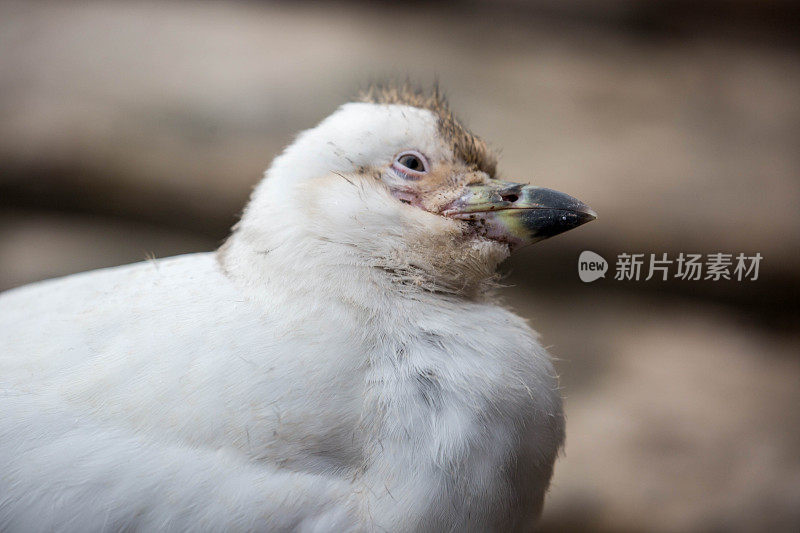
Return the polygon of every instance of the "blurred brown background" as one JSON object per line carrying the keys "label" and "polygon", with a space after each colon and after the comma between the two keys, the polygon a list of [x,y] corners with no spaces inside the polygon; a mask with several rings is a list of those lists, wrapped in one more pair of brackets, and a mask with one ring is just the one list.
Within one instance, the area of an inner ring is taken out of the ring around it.
{"label": "blurred brown background", "polygon": [[[314,125],[371,80],[408,77],[429,84],[437,77],[466,123],[502,150],[502,174],[562,190],[583,199],[599,212],[599,221],[523,251],[509,263],[508,302],[530,319],[559,359],[568,413],[567,453],[559,462],[542,524],[543,530],[666,531],[800,531],[800,221],[800,51],[797,34],[799,7],[788,1],[505,0],[446,3],[131,1],[105,2],[0,2],[0,289],[77,271],[217,247],[271,158],[300,130]],[[757,282],[613,281],[613,261],[621,253],[742,252],[764,256]],[[584,285],[577,277],[577,255],[587,248],[612,262],[608,278]]]}

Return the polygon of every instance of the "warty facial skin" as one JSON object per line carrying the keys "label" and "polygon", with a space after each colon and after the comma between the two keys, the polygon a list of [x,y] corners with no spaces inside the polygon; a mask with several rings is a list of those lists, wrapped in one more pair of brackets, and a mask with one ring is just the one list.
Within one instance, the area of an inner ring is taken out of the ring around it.
{"label": "warty facial skin", "polygon": [[[26,286],[0,295],[0,531],[116,531],[124,529],[178,531],[513,531],[530,529],[538,516],[564,436],[564,419],[558,381],[549,357],[526,322],[496,303],[495,268],[516,246],[537,240],[535,224],[557,233],[594,217],[590,209],[564,194],[556,198],[555,216],[534,220],[509,211],[495,221],[480,201],[526,213],[537,200],[510,197],[507,185],[493,179],[493,159],[479,140],[443,120],[442,110],[408,100],[347,103],[315,128],[304,132],[272,163],[227,243],[215,253],[187,255],[85,273]],[[410,151],[425,159],[421,176],[397,168],[397,155]]]}

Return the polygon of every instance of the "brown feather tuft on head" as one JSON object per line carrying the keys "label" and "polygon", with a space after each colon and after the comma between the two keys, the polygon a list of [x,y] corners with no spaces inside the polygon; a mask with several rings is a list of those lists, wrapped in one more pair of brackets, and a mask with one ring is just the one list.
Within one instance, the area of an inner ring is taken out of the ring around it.
{"label": "brown feather tuft on head", "polygon": [[373,85],[360,93],[359,100],[367,103],[405,105],[429,110],[437,116],[437,123],[440,134],[451,144],[455,156],[461,159],[468,165],[495,177],[497,161],[495,156],[484,141],[465,128],[450,109],[447,100],[436,84],[431,91],[426,91],[407,82],[401,85]]}

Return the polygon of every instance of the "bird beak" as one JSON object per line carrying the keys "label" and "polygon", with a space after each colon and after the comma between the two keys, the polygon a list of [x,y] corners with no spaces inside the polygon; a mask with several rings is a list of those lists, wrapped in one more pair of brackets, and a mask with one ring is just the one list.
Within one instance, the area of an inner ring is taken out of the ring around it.
{"label": "bird beak", "polygon": [[441,212],[444,216],[467,221],[484,237],[508,243],[512,250],[559,234],[579,226],[596,218],[596,213],[586,205],[569,195],[550,189],[517,183],[492,180],[488,183],[465,187],[464,193]]}

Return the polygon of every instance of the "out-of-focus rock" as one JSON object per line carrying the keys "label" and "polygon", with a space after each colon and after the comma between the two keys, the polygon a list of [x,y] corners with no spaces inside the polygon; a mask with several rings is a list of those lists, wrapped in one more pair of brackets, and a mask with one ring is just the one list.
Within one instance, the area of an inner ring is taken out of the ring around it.
{"label": "out-of-focus rock", "polygon": [[698,305],[689,310],[685,302],[658,303],[629,297],[606,297],[581,307],[579,294],[571,293],[567,299],[549,294],[516,294],[511,290],[514,305],[544,331],[544,342],[557,357],[565,396],[568,432],[565,454],[558,462],[542,525],[544,531],[795,531],[800,525],[800,433],[795,406],[800,405],[800,337],[797,332],[776,336],[710,305]]}

